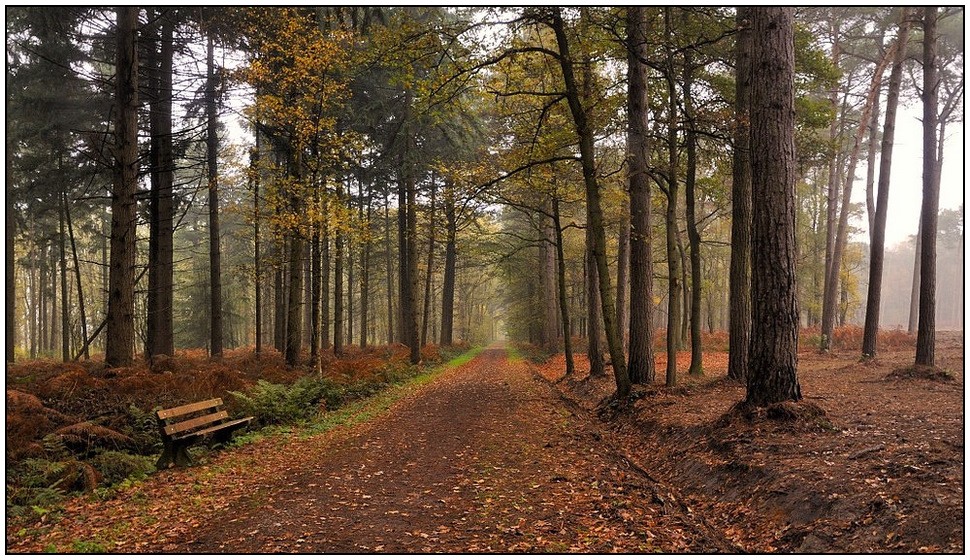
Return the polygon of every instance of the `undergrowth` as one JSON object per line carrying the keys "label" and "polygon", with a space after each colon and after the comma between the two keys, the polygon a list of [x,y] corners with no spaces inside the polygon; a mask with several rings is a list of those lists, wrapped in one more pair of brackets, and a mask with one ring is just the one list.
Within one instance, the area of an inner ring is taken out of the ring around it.
{"label": "undergrowth", "polygon": [[[258,379],[248,387],[223,392],[233,416],[254,416],[253,429],[236,436],[229,447],[237,447],[295,429],[304,436],[320,433],[341,425],[354,425],[377,416],[410,391],[429,382],[442,371],[462,365],[475,357],[482,349],[464,346],[440,347],[428,345],[422,352],[422,366],[409,365],[399,350],[390,346],[383,355],[369,355],[333,364],[327,375],[273,375],[274,380]],[[66,497],[88,492],[96,499],[108,499],[119,490],[139,483],[155,472],[154,464],[161,447],[154,411],[164,406],[148,410],[118,395],[111,404],[112,430],[93,421],[77,422],[51,432],[38,443],[30,443],[30,456],[12,459],[8,448],[6,479],[6,514],[8,520],[16,519],[24,523],[58,514],[62,502]],[[53,416],[60,413],[45,408],[35,396],[16,393],[25,404],[20,408]],[[97,543],[77,542],[72,552],[99,552]],[[57,395],[50,400],[64,401],[65,396]],[[204,460],[206,450],[196,458]],[[103,410],[97,418],[106,418]],[[90,384],[101,381],[93,377]]]}

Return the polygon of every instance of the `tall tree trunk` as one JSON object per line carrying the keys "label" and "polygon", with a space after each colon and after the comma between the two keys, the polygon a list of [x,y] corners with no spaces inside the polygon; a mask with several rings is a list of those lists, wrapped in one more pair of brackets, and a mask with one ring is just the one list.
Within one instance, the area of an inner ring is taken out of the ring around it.
{"label": "tall tree trunk", "polygon": [[610,277],[607,260],[605,235],[599,188],[595,168],[593,133],[580,97],[580,90],[575,78],[569,45],[561,12],[558,8],[553,11],[552,26],[558,46],[560,67],[563,74],[566,95],[578,138],[586,194],[587,216],[593,262],[595,263],[604,327],[617,390],[616,398],[624,398],[629,395],[631,384],[627,373],[622,341],[616,328],[616,310],[610,284]]}
{"label": "tall tree trunk", "polygon": [[[333,324],[333,352],[336,357],[343,354],[344,320],[343,268],[344,262],[344,237],[338,226],[334,234],[334,270],[333,283],[334,287],[333,294],[334,309]],[[336,189],[337,204],[343,204],[343,190],[341,182],[337,180]]]}
{"label": "tall tree trunk", "polygon": [[653,270],[651,240],[651,195],[648,175],[650,150],[648,125],[649,109],[647,93],[647,65],[643,62],[648,52],[646,41],[648,31],[644,8],[630,5],[627,9],[628,114],[629,122],[627,143],[629,168],[630,222],[630,303],[628,372],[632,383],[653,384],[655,376],[655,367],[653,351],[653,327],[652,320],[653,292],[652,280]]}
{"label": "tall tree trunk", "polygon": [[628,350],[629,336],[629,274],[630,252],[630,237],[631,231],[629,205],[625,204],[623,208],[623,214],[618,237],[616,306],[617,306],[617,330],[622,340],[624,350]]}
{"label": "tall tree trunk", "polygon": [[863,137],[865,133],[873,106],[880,90],[883,72],[891,57],[891,53],[886,53],[877,64],[868,91],[854,139],[853,147],[850,153],[848,167],[843,185],[838,222],[833,245],[830,265],[827,270],[827,275],[823,297],[822,329],[820,350],[824,352],[830,349],[833,330],[837,312],[841,263],[848,236],[848,216],[852,190]]}
{"label": "tall tree trunk", "polygon": [[540,344],[549,351],[554,352],[558,351],[557,282],[556,275],[554,235],[553,229],[551,201],[543,201],[541,210],[537,215],[540,235],[538,276],[539,280],[539,293],[541,304]]}
{"label": "tall tree trunk", "polygon": [[561,221],[559,206],[559,197],[557,193],[552,199],[552,214],[555,237],[555,244],[557,264],[558,302],[562,319],[562,327],[566,370],[565,375],[570,378],[574,375],[575,370],[570,332],[570,324],[569,311],[566,292],[565,263],[563,245]]}
{"label": "tall tree trunk", "polygon": [[136,209],[135,192],[137,188],[138,163],[137,158],[138,63],[135,43],[139,9],[135,7],[118,7],[117,12],[117,28],[115,122],[115,147],[114,182],[111,203],[111,241],[105,361],[107,367],[123,367],[132,364],[134,343],[134,274],[136,243]]}
{"label": "tall tree trunk", "polygon": [[175,166],[174,162],[172,130],[173,85],[173,62],[174,56],[173,31],[175,23],[170,16],[163,16],[160,23],[160,49],[156,98],[152,105],[153,117],[153,141],[157,141],[157,161],[152,163],[157,166],[157,198],[153,197],[152,225],[156,228],[154,252],[149,256],[153,263],[149,272],[149,295],[154,299],[150,308],[150,324],[153,331],[152,343],[149,349],[150,356],[174,354],[173,304],[174,274],[174,215],[173,192]]}
{"label": "tall tree trunk", "polygon": [[426,274],[424,286],[424,294],[421,333],[420,341],[422,346],[426,345],[428,340],[427,336],[430,318],[432,295],[431,291],[434,260],[435,232],[435,221],[436,187],[434,174],[432,174],[431,180],[428,233],[429,237],[427,264]]}
{"label": "tall tree trunk", "polygon": [[321,343],[323,349],[331,349],[332,345],[331,339],[330,322],[331,313],[330,304],[331,276],[331,247],[329,217],[329,204],[325,199],[322,212],[324,217],[324,221],[322,225],[321,250],[322,263],[321,268],[321,295],[322,299],[321,304]]}
{"label": "tall tree trunk", "polygon": [[281,237],[278,241],[274,243],[274,256],[276,260],[274,265],[274,347],[281,353],[285,352],[286,345],[285,336],[286,314],[287,296],[285,286],[284,273],[285,275],[284,257],[286,250],[285,237]]}
{"label": "tall tree trunk", "polygon": [[49,349],[49,315],[48,311],[49,303],[49,288],[52,284],[49,280],[48,261],[47,256],[48,249],[45,245],[40,251],[40,264],[38,288],[40,301],[39,314],[39,337],[38,346],[41,353],[46,354]]}
{"label": "tall tree trunk", "polygon": [[751,324],[751,293],[750,286],[751,264],[751,169],[749,140],[750,132],[750,93],[752,34],[751,35],[750,7],[738,7],[736,19],[739,31],[736,49],[736,76],[734,137],[732,171],[732,217],[729,302],[729,342],[728,377],[737,381],[746,381]]}
{"label": "tall tree trunk", "polygon": [[668,272],[668,308],[666,342],[667,355],[666,376],[666,386],[674,386],[677,382],[677,351],[680,346],[679,331],[682,311],[681,306],[681,274],[677,240],[678,234],[677,217],[678,189],[677,169],[678,165],[676,91],[670,7],[664,9],[664,20],[666,40],[666,62],[665,75],[667,84],[668,108],[667,146],[668,150],[668,182],[666,216],[666,241]]}
{"label": "tall tree trunk", "polygon": [[937,172],[937,142],[938,100],[937,19],[937,8],[926,6],[923,10],[923,142],[923,199],[921,213],[921,235],[919,312],[915,364],[934,367],[935,363],[936,268],[936,244],[939,203],[939,184]]}
{"label": "tall tree trunk", "polygon": [[[871,243],[873,238],[875,226],[876,203],[874,190],[875,186],[875,169],[876,157],[879,146],[879,121],[881,106],[881,95],[877,93],[874,102],[868,126],[867,166],[866,189],[866,204],[868,229]],[[881,52],[883,48],[885,30],[880,28],[876,46]]]}
{"label": "tall tree trunk", "polygon": [[599,301],[598,281],[595,264],[590,246],[590,230],[587,225],[586,240],[586,250],[584,254],[584,266],[586,285],[587,313],[587,356],[590,367],[589,376],[594,377],[605,376],[605,360],[602,347],[602,308]]}
{"label": "tall tree trunk", "polygon": [[[319,374],[321,372],[320,353],[321,301],[322,282],[321,275],[321,242],[320,223],[314,227],[311,243],[310,259],[311,273],[311,295],[309,303],[311,312],[310,321],[310,356],[311,366],[314,372]],[[321,203],[317,199],[316,204]]]}
{"label": "tall tree trunk", "polygon": [[417,263],[417,214],[416,193],[417,189],[413,174],[413,170],[409,169],[406,183],[406,225],[405,248],[407,267],[405,297],[408,301],[403,315],[407,328],[407,345],[410,350],[410,362],[415,365],[421,361],[419,334],[418,330],[417,301],[418,276]]}
{"label": "tall tree trunk", "polygon": [[45,283],[51,288],[49,303],[50,310],[49,335],[46,345],[49,354],[53,356],[57,346],[57,341],[59,337],[59,323],[58,319],[59,311],[58,301],[59,289],[57,278],[58,270],[58,259],[53,244],[48,247],[47,253],[49,260],[49,276]]}
{"label": "tall tree trunk", "polygon": [[[835,244],[838,214],[838,197],[842,165],[841,164],[843,150],[839,148],[837,156],[830,159],[828,169],[828,176],[826,198],[826,237],[822,299],[823,303],[830,288],[828,284],[832,267],[832,260]],[[833,88],[830,99],[834,111],[840,108],[838,119],[833,120],[830,126],[829,139],[833,146],[841,147],[848,110],[848,97],[852,77],[845,85],[841,105],[837,89]],[[842,53],[840,21],[836,18],[833,22],[834,27],[832,31],[834,42],[832,49],[831,61],[833,67],[839,68]]]}
{"label": "tall tree trunk", "polygon": [[253,191],[253,218],[254,262],[255,308],[255,355],[260,355],[262,351],[262,324],[263,318],[262,311],[262,268],[261,253],[260,220],[259,191],[261,179],[260,160],[260,135],[258,130],[255,134],[255,148],[250,151],[250,179]]}
{"label": "tall tree trunk", "polygon": [[88,338],[86,306],[82,282],[82,277],[80,269],[80,261],[77,250],[72,220],[67,196],[65,192],[63,203],[71,248],[78,300],[82,338],[82,353],[85,359],[90,359],[90,355],[88,347]]}
{"label": "tall tree trunk", "polygon": [[370,259],[372,248],[371,234],[372,212],[372,196],[369,192],[366,199],[366,220],[361,220],[364,225],[368,230],[365,238],[361,261],[361,295],[360,318],[360,340],[359,344],[362,349],[368,347],[368,340],[370,324],[369,317],[370,283]]}
{"label": "tall tree trunk", "polygon": [[703,375],[701,333],[702,329],[701,318],[702,303],[701,256],[700,251],[701,239],[696,220],[696,211],[697,195],[695,191],[697,166],[696,158],[697,142],[696,126],[693,110],[692,90],[694,69],[692,57],[692,52],[689,48],[684,55],[683,83],[684,95],[684,111],[687,124],[686,140],[687,144],[687,164],[685,186],[686,216],[691,276],[690,329],[691,351],[691,360],[688,375],[697,376]]}
{"label": "tall tree trunk", "polygon": [[285,358],[286,364],[290,366],[298,365],[301,357],[302,349],[302,285],[303,275],[302,271],[303,241],[298,232],[290,232],[289,237],[289,255],[288,276],[289,280],[287,290],[286,309]]}
{"label": "tall tree trunk", "polygon": [[909,31],[908,9],[900,8],[900,23],[895,54],[888,87],[885,119],[880,157],[877,199],[875,203],[875,211],[871,225],[871,236],[870,259],[864,333],[862,347],[862,356],[867,357],[875,356],[880,311],[886,223],[888,214],[888,202],[896,115],[902,79],[902,71],[905,60]]}
{"label": "tall tree trunk", "polygon": [[[345,340],[347,344],[353,344],[354,324],[354,287],[355,283],[354,272],[354,260],[355,246],[353,242],[353,236],[348,233],[344,239],[346,247],[346,260],[347,282],[346,286],[347,296],[347,303],[345,316],[347,325]],[[348,211],[352,211],[353,205],[350,182],[348,181],[347,187]]]}
{"label": "tall tree trunk", "polygon": [[[292,367],[298,365],[302,354],[302,323],[303,271],[302,260],[304,255],[303,240],[299,231],[292,229],[287,233],[289,240],[289,268],[287,292],[285,347],[285,358],[286,364]],[[298,148],[292,147],[289,156],[287,173],[294,185],[299,185],[301,181],[301,154]],[[303,204],[299,193],[294,191],[289,193],[290,210],[297,216],[302,214]]]}
{"label": "tall tree trunk", "polygon": [[71,338],[70,323],[67,271],[66,238],[66,192],[62,192],[61,201],[59,205],[59,254],[61,303],[61,339],[62,361],[66,362],[71,360],[70,343]]}
{"label": "tall tree trunk", "polygon": [[[302,323],[304,326],[303,333],[302,344],[310,348],[312,340],[312,324],[313,320],[312,316],[313,312],[312,305],[313,298],[312,255],[312,242],[313,236],[312,231],[313,227],[311,224],[311,233],[308,240],[304,241],[304,252],[302,261],[303,281],[303,289],[304,291],[302,299],[303,305],[303,316]],[[312,356],[312,348],[310,352]]]}
{"label": "tall tree trunk", "polygon": [[[216,81],[214,59],[214,43],[211,31],[207,38],[207,85],[206,90],[207,136],[208,187],[209,229],[210,285],[210,355],[214,358],[221,358],[223,351],[223,337],[220,233],[219,223],[218,166],[218,146],[216,102]],[[291,259],[291,266],[299,261]],[[296,243],[301,250],[303,243]]]}
{"label": "tall tree trunk", "polygon": [[[27,267],[28,283],[27,293],[31,296],[29,305],[25,305],[26,309],[29,344],[29,359],[36,359],[38,350],[38,299],[37,282],[36,278],[40,271],[36,271],[34,266]],[[32,265],[36,262],[36,247],[31,247],[29,258]]]}
{"label": "tall tree trunk", "polygon": [[405,111],[402,132],[405,136],[405,148],[401,155],[398,182],[398,231],[399,253],[399,283],[402,342],[410,349],[409,358],[412,364],[420,363],[420,351],[418,335],[416,298],[417,290],[417,269],[415,180],[408,156],[414,139],[409,128],[411,96],[409,91],[405,97]]}
{"label": "tall tree trunk", "polygon": [[384,242],[385,264],[386,294],[387,334],[387,344],[392,344],[395,340],[395,332],[393,295],[394,291],[391,246],[391,241],[389,211],[389,199],[390,189],[385,190],[384,201]]}
{"label": "tall tree trunk", "polygon": [[910,304],[907,332],[913,335],[917,331],[919,312],[920,272],[920,268],[922,248],[922,214],[921,212],[918,230],[915,239],[913,278],[912,276]]}
{"label": "tall tree trunk", "polygon": [[448,184],[445,195],[445,211],[446,233],[445,260],[444,274],[442,292],[442,312],[440,345],[450,347],[453,343],[454,305],[455,298],[456,254],[457,219],[456,215],[454,185]]}
{"label": "tall tree trunk", "polygon": [[795,266],[795,168],[794,125],[794,39],[792,8],[756,7],[750,11],[753,37],[751,76],[750,136],[752,176],[752,295],[752,327],[746,398],[748,405],[761,406],[788,400],[801,400],[801,395],[797,375],[798,311]]}
{"label": "tall tree trunk", "polygon": [[[15,238],[17,233],[15,219],[14,205],[7,202],[5,212],[5,271],[7,280],[5,283],[6,361],[9,365],[15,362],[17,338],[17,314],[16,297]],[[12,137],[9,133],[9,119],[6,126],[8,140],[5,147],[5,178],[8,190],[13,183],[13,155],[12,142],[8,141]],[[8,77],[10,71],[8,67]]]}

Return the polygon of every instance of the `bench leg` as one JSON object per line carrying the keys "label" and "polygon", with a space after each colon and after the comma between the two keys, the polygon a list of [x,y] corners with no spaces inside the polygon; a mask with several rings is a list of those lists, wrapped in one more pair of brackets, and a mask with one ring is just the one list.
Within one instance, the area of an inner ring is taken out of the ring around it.
{"label": "bench leg", "polygon": [[165,441],[163,444],[163,451],[156,463],[156,470],[162,470],[171,467],[174,463],[174,450],[171,442]]}
{"label": "bench leg", "polygon": [[176,465],[180,467],[188,467],[192,465],[192,460],[191,456],[188,452],[188,445],[177,445],[176,448],[174,460]]}
{"label": "bench leg", "polygon": [[163,451],[156,464],[157,471],[169,468],[173,466],[186,467],[193,465],[191,456],[188,452],[188,445],[171,442],[164,442],[163,447]]}

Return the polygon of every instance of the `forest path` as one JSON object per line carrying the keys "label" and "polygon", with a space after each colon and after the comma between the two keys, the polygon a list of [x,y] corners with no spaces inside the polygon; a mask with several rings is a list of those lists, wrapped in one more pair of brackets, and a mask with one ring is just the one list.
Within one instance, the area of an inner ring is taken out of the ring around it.
{"label": "forest path", "polygon": [[210,455],[196,467],[161,471],[102,500],[88,496],[71,499],[53,519],[43,519],[31,527],[7,527],[7,552],[72,552],[86,551],[140,553],[269,552],[494,552],[735,551],[668,487],[647,478],[613,449],[611,435],[598,420],[563,398],[559,390],[540,378],[526,361],[509,359],[504,349],[493,346],[462,366],[450,367],[427,382],[408,384],[349,408],[348,416],[358,419],[314,435],[299,430],[273,435]]}
{"label": "forest path", "polygon": [[400,401],[385,414],[350,430],[293,441],[280,450],[274,476],[257,483],[250,491],[167,544],[165,550],[184,552],[298,552],[563,551],[712,550],[720,547],[688,515],[669,504],[650,483],[620,463],[580,411],[567,409],[554,388],[535,378],[526,362],[508,360],[502,348],[490,348],[469,363],[444,373],[432,383]]}

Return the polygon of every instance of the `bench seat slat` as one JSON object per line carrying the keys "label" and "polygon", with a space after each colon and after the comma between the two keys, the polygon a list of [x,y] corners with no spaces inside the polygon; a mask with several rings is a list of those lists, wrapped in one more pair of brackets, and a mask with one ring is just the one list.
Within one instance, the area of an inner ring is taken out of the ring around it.
{"label": "bench seat slat", "polygon": [[222,398],[217,398],[190,404],[184,405],[169,409],[159,410],[157,413],[158,418],[161,420],[193,413],[210,408],[220,407],[223,403]]}
{"label": "bench seat slat", "polygon": [[223,410],[217,412],[165,426],[164,430],[167,435],[171,436],[178,433],[188,431],[202,426],[206,426],[222,420],[228,418],[228,413]]}
{"label": "bench seat slat", "polygon": [[229,421],[211,426],[198,431],[177,435],[173,437],[173,440],[202,436],[215,432],[230,428],[242,424],[248,424],[254,417],[247,417],[240,419]]}

